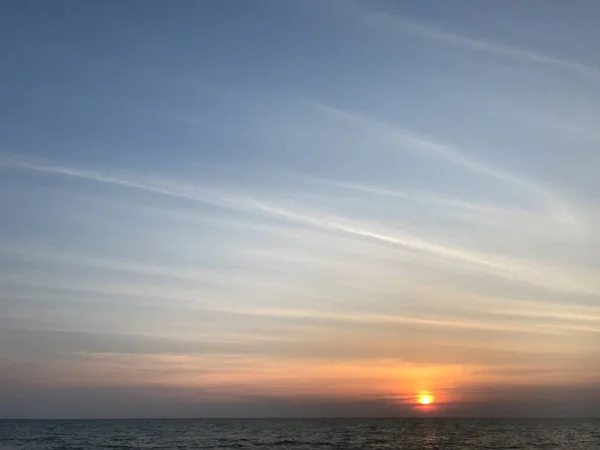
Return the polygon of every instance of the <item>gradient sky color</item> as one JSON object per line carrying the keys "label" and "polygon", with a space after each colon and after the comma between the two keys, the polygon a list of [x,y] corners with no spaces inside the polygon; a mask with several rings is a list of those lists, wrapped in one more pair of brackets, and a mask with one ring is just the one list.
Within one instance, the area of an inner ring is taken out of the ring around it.
{"label": "gradient sky color", "polygon": [[[0,266],[0,417],[115,417],[452,416],[600,416],[600,70],[600,2],[594,0],[418,1],[271,0],[143,1],[8,1],[0,5]],[[415,405],[420,391],[432,394],[437,401],[426,409]]]}

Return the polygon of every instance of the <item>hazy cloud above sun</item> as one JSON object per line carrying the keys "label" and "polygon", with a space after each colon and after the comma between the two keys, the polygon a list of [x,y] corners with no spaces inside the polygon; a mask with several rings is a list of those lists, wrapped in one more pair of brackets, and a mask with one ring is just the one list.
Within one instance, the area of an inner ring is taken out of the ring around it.
{"label": "hazy cloud above sun", "polygon": [[1,7],[7,20],[0,46],[7,68],[0,75],[0,344],[0,417],[50,417],[167,416],[375,416],[424,414],[417,400],[430,395],[437,415],[592,415],[600,413],[600,231],[599,168],[600,70],[596,3],[585,1],[482,2],[461,0],[446,4],[402,1],[208,2],[132,2],[7,3]]}

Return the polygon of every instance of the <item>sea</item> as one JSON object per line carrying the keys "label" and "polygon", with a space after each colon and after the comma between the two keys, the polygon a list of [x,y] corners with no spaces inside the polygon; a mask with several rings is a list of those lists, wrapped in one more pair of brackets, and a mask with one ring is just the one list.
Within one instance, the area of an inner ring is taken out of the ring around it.
{"label": "sea", "polygon": [[283,419],[221,420],[0,420],[0,450],[67,450],[102,449],[120,450],[139,449],[183,450],[200,449],[293,449],[297,450],[332,449],[366,450],[373,449],[442,450],[525,449],[600,449],[600,419],[578,420],[565,420],[415,419],[321,419],[287,420]]}

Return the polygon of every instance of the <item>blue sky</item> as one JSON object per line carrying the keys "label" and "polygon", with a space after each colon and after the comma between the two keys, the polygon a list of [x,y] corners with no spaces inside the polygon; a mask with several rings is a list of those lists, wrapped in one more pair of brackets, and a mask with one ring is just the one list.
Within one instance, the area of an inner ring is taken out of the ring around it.
{"label": "blue sky", "polygon": [[222,1],[141,2],[11,1],[2,4],[0,96],[0,341],[0,394],[6,397],[0,416],[158,416],[355,414],[390,415],[422,414],[411,404],[417,392],[432,392],[441,415],[590,415],[599,413],[600,269],[599,199],[600,35],[596,25],[600,4],[593,1],[418,2],[400,1]]}

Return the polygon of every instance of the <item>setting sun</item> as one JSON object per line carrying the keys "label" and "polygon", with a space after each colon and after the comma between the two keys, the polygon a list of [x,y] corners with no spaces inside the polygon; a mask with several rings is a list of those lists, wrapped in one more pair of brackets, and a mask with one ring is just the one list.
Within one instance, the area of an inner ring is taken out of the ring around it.
{"label": "setting sun", "polygon": [[434,398],[432,395],[428,394],[422,394],[418,396],[418,402],[422,405],[428,405],[434,402]]}

